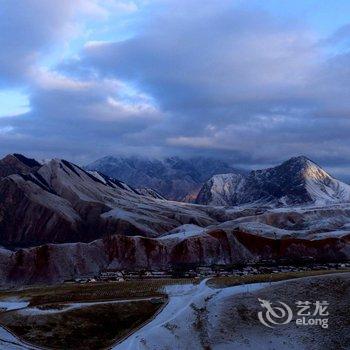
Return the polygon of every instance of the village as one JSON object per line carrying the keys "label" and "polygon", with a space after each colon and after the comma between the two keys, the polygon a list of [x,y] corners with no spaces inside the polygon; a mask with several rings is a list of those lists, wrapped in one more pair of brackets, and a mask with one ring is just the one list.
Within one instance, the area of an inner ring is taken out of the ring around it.
{"label": "village", "polygon": [[191,278],[196,278],[200,279],[212,277],[218,277],[241,276],[265,274],[270,274],[316,270],[341,270],[350,268],[350,262],[321,263],[286,265],[274,265],[267,261],[266,264],[240,266],[231,266],[230,268],[221,266],[199,266],[191,268],[187,267],[175,267],[163,270],[147,270],[143,269],[137,270],[131,270],[109,269],[102,270],[100,274],[95,276],[89,276],[73,279],[65,280],[64,283],[77,283],[114,282],[121,282],[133,280],[158,279]]}

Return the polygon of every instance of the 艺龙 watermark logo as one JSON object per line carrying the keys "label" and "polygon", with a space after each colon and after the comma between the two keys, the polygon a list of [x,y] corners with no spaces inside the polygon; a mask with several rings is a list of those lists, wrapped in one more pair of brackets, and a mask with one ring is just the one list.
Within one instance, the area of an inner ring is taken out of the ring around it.
{"label": "\u827a\u9f99 watermark logo", "polygon": [[258,317],[261,323],[269,328],[273,328],[274,325],[280,325],[289,323],[293,317],[293,313],[291,308],[286,304],[282,302],[278,302],[280,306],[273,306],[271,302],[267,300],[258,299],[261,305],[265,310],[258,312]]}
{"label": "\u827a\u9f99 watermark logo", "polygon": [[329,305],[327,301],[317,301],[313,302],[307,301],[298,301],[294,303],[298,311],[293,312],[292,308],[284,302],[280,301],[274,303],[264,299],[258,299],[263,310],[258,312],[258,317],[260,322],[267,327],[272,328],[276,326],[290,324],[295,314],[295,324],[299,326],[320,326],[323,328],[328,328],[328,319],[329,313],[327,310]]}

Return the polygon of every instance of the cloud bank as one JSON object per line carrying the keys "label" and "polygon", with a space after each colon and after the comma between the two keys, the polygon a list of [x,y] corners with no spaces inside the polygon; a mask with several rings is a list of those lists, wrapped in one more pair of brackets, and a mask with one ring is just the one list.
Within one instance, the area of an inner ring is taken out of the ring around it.
{"label": "cloud bank", "polygon": [[[179,154],[200,154],[232,158],[240,166],[254,167],[274,164],[290,156],[304,154],[327,166],[342,176],[346,176],[349,161],[350,61],[348,43],[349,25],[344,26],[323,39],[309,25],[290,19],[280,18],[258,9],[235,5],[228,1],[169,1],[155,2],[151,5],[142,2],[96,1],[51,1],[27,0],[23,6],[14,6],[15,1],[0,1],[6,11],[6,19],[0,18],[0,42],[2,49],[0,55],[0,86],[25,86],[30,103],[30,111],[20,116],[0,118],[0,144],[4,152],[21,151],[31,152],[42,157],[57,155],[82,162],[107,154],[132,153],[160,155]],[[41,63],[52,49],[81,39],[81,44],[74,54],[67,54],[48,67]],[[117,24],[128,23],[130,34],[120,39],[111,29],[116,23],[110,19],[117,15]],[[104,35],[104,27],[108,27],[108,35]],[[85,35],[92,29],[93,34]]]}

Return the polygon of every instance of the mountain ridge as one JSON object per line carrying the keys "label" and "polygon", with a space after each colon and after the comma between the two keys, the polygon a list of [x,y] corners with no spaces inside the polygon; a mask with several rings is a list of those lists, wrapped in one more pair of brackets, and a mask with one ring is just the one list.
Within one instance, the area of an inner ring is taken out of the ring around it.
{"label": "mountain ridge", "polygon": [[313,161],[303,155],[297,157],[293,157],[277,166],[259,170],[252,170],[248,175],[224,174],[215,175],[202,187],[196,199],[196,203],[210,205],[229,205],[231,206],[249,203],[256,203],[265,204],[274,203],[277,205],[298,205],[314,203],[324,204],[338,202],[345,202],[350,201],[350,186],[332,177]]}
{"label": "mountain ridge", "polygon": [[85,169],[92,170],[96,170],[125,182],[137,189],[145,187],[154,189],[162,196],[170,200],[189,201],[196,198],[198,192],[205,181],[215,174],[226,172],[232,172],[243,173],[243,170],[233,167],[230,162],[218,159],[206,157],[194,157],[190,158],[168,157],[161,159],[148,157],[132,156],[128,157],[116,156],[106,156],[95,161],[85,166]]}
{"label": "mountain ridge", "polygon": [[31,173],[26,167],[24,174],[20,168],[18,172],[1,178],[0,183],[0,245],[8,246],[28,246],[45,243],[86,242],[114,233],[125,234],[137,234],[143,236],[156,236],[180,225],[192,222],[201,225],[217,222],[200,208],[187,207],[182,204],[170,203],[158,197],[156,192],[146,189],[142,193],[122,182],[102,175],[89,172],[74,164],[62,159],[53,159],[38,167],[31,168]]}
{"label": "mountain ridge", "polygon": [[[3,267],[0,272],[0,283],[10,284],[54,283],[84,275],[95,276],[105,269],[112,268],[136,270],[143,269],[168,269],[186,267],[256,263],[260,261],[279,259],[294,261],[304,258],[319,260],[339,260],[348,259],[350,255],[350,204],[339,205],[269,208],[263,201],[261,207],[254,201],[247,206],[225,207],[207,206],[164,200],[153,190],[135,189],[127,184],[100,173],[85,170],[74,164],[62,159],[52,159],[39,166],[28,159],[9,155],[0,165],[0,170],[16,172],[0,178],[0,259]],[[334,191],[341,193],[338,183],[308,160],[293,161],[280,167],[254,172],[252,178],[269,185],[258,193],[266,196],[266,191],[277,178],[282,183],[295,185],[287,176],[289,171],[299,174],[303,178],[317,178]],[[227,186],[227,195],[233,187],[238,193],[244,188],[247,175],[229,174],[222,179],[231,181],[235,187]],[[314,190],[306,194],[319,195]],[[256,194],[256,190],[246,195]]]}

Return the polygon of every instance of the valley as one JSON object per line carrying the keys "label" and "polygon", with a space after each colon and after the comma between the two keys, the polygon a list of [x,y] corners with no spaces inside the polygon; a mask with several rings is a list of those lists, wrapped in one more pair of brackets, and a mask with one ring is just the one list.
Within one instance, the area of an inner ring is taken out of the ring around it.
{"label": "valley", "polygon": [[[293,158],[273,168],[247,173],[217,174],[202,185],[195,203],[168,200],[155,189],[142,186],[137,188],[96,170],[89,170],[60,158],[41,162],[13,153],[0,160],[0,345],[5,350],[30,349],[181,349],[189,346],[195,349],[231,349],[233,345],[243,349],[255,349],[259,342],[269,349],[275,346],[287,350],[291,345],[289,334],[299,334],[291,323],[280,333],[273,331],[264,339],[262,329],[256,322],[257,301],[260,297],[285,295],[288,300],[305,296],[308,288],[313,298],[347,298],[349,288],[350,260],[350,186],[333,178],[317,165],[304,157]],[[327,344],[350,341],[340,330],[320,339]],[[319,349],[320,343],[302,339],[297,343],[300,349]],[[339,328],[345,325],[345,305],[340,304],[332,311],[340,313]],[[232,325],[227,312],[246,327]],[[308,328],[308,334],[316,339],[318,328]],[[325,290],[322,286],[335,284],[338,288]],[[292,294],[289,286],[299,286]]]}
{"label": "valley", "polygon": [[[188,342],[187,332],[191,331],[193,347],[198,348],[204,345],[211,346],[221,344],[227,350],[237,341],[247,349],[254,348],[255,344],[251,337],[248,343],[243,340],[250,332],[256,332],[254,339],[261,336],[252,312],[247,314],[243,305],[250,302],[250,308],[256,308],[257,296],[269,294],[270,298],[283,294],[285,298],[293,298],[295,293],[300,297],[309,288],[308,296],[331,298],[337,297],[346,298],[349,291],[350,269],[322,271],[318,270],[308,271],[226,277],[200,279],[144,280],[88,284],[65,284],[53,286],[38,286],[28,287],[20,291],[11,290],[0,292],[0,344],[3,350],[55,348],[76,349],[143,349],[146,343],[148,348],[155,349],[159,346],[178,348],[178,339],[184,338]],[[235,304],[233,313],[247,328],[231,327],[227,312],[222,307],[224,303],[231,307],[233,301]],[[336,281],[338,285],[331,296],[322,286]],[[338,341],[338,331],[327,336],[327,341]],[[298,292],[292,292],[288,285],[299,286]],[[278,334],[273,335],[276,342],[284,342]],[[218,344],[217,331],[224,335]],[[284,331],[293,331],[293,325],[289,325]],[[346,314],[346,309],[338,313],[344,318]],[[310,346],[309,340],[303,340],[305,347]],[[311,334],[317,334],[318,329],[310,329]],[[337,321],[343,326],[345,319]],[[345,337],[344,342],[350,341]]]}

